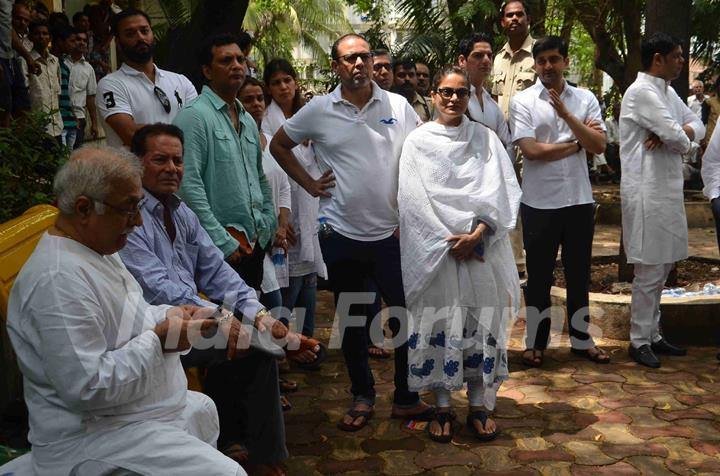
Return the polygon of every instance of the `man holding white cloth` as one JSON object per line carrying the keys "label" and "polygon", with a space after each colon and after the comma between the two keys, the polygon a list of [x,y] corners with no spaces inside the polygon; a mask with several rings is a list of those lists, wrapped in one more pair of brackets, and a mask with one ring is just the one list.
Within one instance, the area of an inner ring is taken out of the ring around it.
{"label": "man holding white cloth", "polygon": [[688,257],[687,224],[684,207],[682,155],[690,150],[692,141],[699,141],[704,137],[705,129],[701,121],[668,84],[680,75],[684,63],[683,52],[679,41],[663,33],[656,33],[642,41],[641,56],[644,72],[638,73],[637,79],[628,89],[622,101],[620,117],[620,151],[622,172],[621,191],[624,244],[628,262],[634,265],[634,280],[632,286],[630,345],[629,355],[640,364],[653,368],[660,368],[660,362],[654,353],[685,356],[686,350],[672,345],[663,339],[659,329],[661,292],[674,263]]}

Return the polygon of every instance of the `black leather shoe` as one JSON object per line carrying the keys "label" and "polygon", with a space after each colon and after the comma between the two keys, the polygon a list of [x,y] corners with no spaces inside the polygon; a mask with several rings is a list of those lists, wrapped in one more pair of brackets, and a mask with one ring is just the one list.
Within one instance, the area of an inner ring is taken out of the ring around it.
{"label": "black leather shoe", "polygon": [[660,362],[653,352],[650,345],[643,345],[636,349],[632,344],[628,348],[630,357],[638,363],[646,366],[652,368],[660,368],[661,364]]}
{"label": "black leather shoe", "polygon": [[655,353],[660,354],[678,356],[684,356],[687,354],[687,350],[671,344],[663,338],[659,341],[651,344],[651,348]]}

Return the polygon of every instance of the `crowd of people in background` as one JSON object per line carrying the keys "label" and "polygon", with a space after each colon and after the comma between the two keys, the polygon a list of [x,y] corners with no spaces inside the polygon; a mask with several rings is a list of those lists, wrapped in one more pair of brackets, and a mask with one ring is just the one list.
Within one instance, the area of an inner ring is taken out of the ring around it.
{"label": "crowd of people in background", "polygon": [[[199,92],[185,76],[156,66],[152,23],[145,11],[118,8],[111,0],[89,5],[71,18],[20,0],[0,3],[0,116],[2,127],[34,110],[50,114],[46,134],[73,150],[104,135],[108,149],[95,144],[76,151],[54,179],[60,215],[18,277],[11,295],[8,328],[24,376],[35,474],[97,474],[118,469],[157,475],[170,465],[177,474],[280,474],[287,455],[283,411],[292,408],[287,396],[299,386],[281,375],[288,362],[307,371],[320,369],[328,349],[314,337],[318,279],[325,279],[334,295],[342,350],[351,384],[352,402],[337,426],[344,431],[361,431],[375,415],[376,393],[370,358],[395,358],[391,418],[429,421],[429,438],[445,444],[455,436],[450,394],[467,384],[468,430],[480,441],[490,441],[501,432],[492,417],[498,390],[509,374],[507,350],[510,327],[518,312],[524,277],[527,325],[523,365],[542,367],[550,340],[550,292],[559,249],[568,286],[567,325],[572,352],[599,365],[610,362],[610,354],[594,343],[588,303],[595,208],[587,159],[621,179],[624,241],[629,263],[635,264],[629,354],[640,366],[661,367],[657,354],[682,356],[686,350],[667,342],[660,329],[660,294],[673,263],[688,256],[683,190],[689,155],[702,156],[705,189],[720,224],[720,134],[713,133],[720,99],[705,97],[702,82],[693,83],[693,95],[684,102],[667,84],[679,75],[684,61],[679,41],[659,32],[642,41],[642,71],[619,104],[610,105],[607,119],[595,94],[564,79],[571,60],[567,41],[555,36],[532,38],[526,2],[510,0],[501,8],[501,26],[507,42],[497,51],[492,37],[480,31],[458,40],[456,62],[433,72],[422,58],[397,58],[353,32],[336,39],[329,54],[338,84],[326,94],[304,93],[291,58],[275,58],[264,65],[262,80],[250,60],[252,38],[222,32],[209,36],[198,49],[198,67],[206,83]],[[204,395],[188,391],[183,369],[202,369]],[[115,44],[123,65],[112,72],[109,49]],[[192,348],[199,335],[225,345]],[[380,311],[384,304],[391,314],[384,327]],[[419,397],[432,390],[434,407]]]}

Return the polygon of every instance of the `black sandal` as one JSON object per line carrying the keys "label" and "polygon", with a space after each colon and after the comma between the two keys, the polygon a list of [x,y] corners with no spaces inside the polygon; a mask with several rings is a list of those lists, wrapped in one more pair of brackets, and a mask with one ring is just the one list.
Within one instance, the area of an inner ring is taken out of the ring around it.
{"label": "black sandal", "polygon": [[[431,440],[440,443],[448,443],[452,441],[454,434],[453,422],[455,419],[455,414],[451,412],[442,411],[444,412],[436,412],[433,419],[430,422],[426,428],[426,431]],[[441,431],[441,435],[436,435],[430,432],[430,426],[432,422],[436,422],[439,424]],[[444,434],[445,424],[449,424],[449,435]]]}
{"label": "black sandal", "polygon": [[485,411],[480,410],[476,411],[473,411],[468,414],[466,423],[470,430],[478,440],[483,441],[489,441],[493,440],[498,436],[500,432],[497,426],[493,433],[482,433],[477,429],[475,425],[475,421],[480,421],[483,427],[485,427],[489,417]]}
{"label": "black sandal", "polygon": [[[371,408],[370,410],[362,410],[350,409],[345,413],[352,418],[352,422],[348,424],[341,420],[338,423],[338,428],[344,431],[349,432],[354,432],[358,431],[362,429],[367,425],[374,414],[374,409]],[[355,425],[354,423],[356,419],[362,417],[363,419],[360,425]]]}
{"label": "black sandal", "polygon": [[[538,368],[542,366],[544,359],[544,350],[534,349],[528,348],[523,351],[522,362],[525,366]],[[524,355],[528,352],[532,352],[532,357],[528,358]]]}

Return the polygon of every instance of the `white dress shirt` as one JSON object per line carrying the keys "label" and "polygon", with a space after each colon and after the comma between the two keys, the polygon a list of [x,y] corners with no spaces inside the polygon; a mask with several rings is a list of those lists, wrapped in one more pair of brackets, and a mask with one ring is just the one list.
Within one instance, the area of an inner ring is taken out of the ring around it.
{"label": "white dress shirt", "polygon": [[[699,141],[704,137],[705,128],[699,117],[692,112],[665,80],[641,72],[634,83],[627,89],[622,102],[620,120],[620,152],[622,172],[621,192],[624,245],[629,263],[640,263],[649,265],[670,263],[684,259],[688,256],[687,224],[684,205],[682,156],[691,149],[691,141],[681,127],[688,124],[694,131],[694,140]],[[659,137],[663,145],[650,151],[644,144],[652,132]]]}
{"label": "white dress shirt", "polygon": [[[522,185],[523,195],[521,202],[531,207],[541,209],[555,209],[594,202],[589,176],[585,149],[582,149],[576,153],[558,161],[524,160]],[[541,143],[556,144],[572,142],[577,139],[565,121],[559,117],[550,102],[550,98],[547,90],[539,79],[533,86],[515,95],[510,104],[510,125],[514,144],[524,138],[532,138]],[[592,92],[574,87],[566,83],[560,96],[568,111],[582,122],[593,120],[599,122],[604,130],[605,128],[598,102]]]}
{"label": "white dress shirt", "polygon": [[702,105],[710,96],[704,95],[702,99],[703,100],[699,100],[695,94],[687,98],[687,104],[690,109],[694,113],[700,118],[702,114]]}
{"label": "white dress shirt", "polygon": [[706,197],[711,201],[720,196],[720,128],[716,127],[710,139],[706,150],[702,158],[702,163],[701,174],[704,185],[703,192]]}
{"label": "white dress shirt", "polygon": [[63,60],[70,70],[69,83],[69,91],[71,100],[73,107],[73,112],[78,119],[85,119],[85,109],[87,101],[87,96],[95,96],[97,91],[97,84],[94,70],[87,60],[82,56],[76,63],[72,58],[68,56]]}
{"label": "white dress shirt", "polygon": [[505,147],[509,157],[513,162],[515,154],[511,136],[505,117],[497,103],[492,98],[485,88],[482,88],[482,92],[483,102],[482,107],[477,96],[477,89],[472,84],[468,108],[468,113],[473,120],[482,124],[495,132]]}

